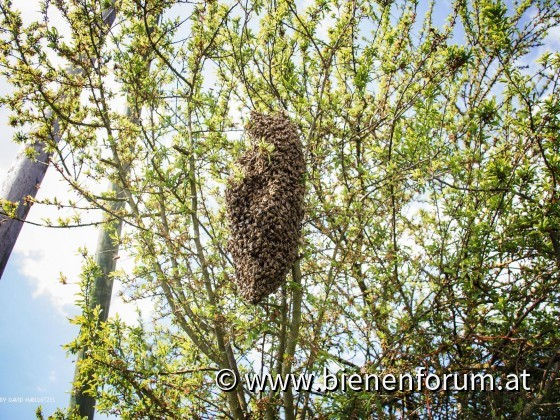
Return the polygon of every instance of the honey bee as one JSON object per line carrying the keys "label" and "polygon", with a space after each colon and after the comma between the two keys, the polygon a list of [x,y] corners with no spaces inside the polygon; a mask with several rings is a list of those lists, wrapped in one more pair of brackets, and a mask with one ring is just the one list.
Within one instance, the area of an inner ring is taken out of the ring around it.
{"label": "honey bee", "polygon": [[257,304],[264,298],[277,290],[284,281],[289,270],[296,259],[303,215],[305,161],[303,156],[302,145],[297,128],[285,114],[269,115],[253,112],[247,129],[252,145],[236,162],[238,168],[236,173],[242,173],[243,177],[233,176],[228,180],[226,192],[226,213],[230,231],[228,249],[231,253],[236,274],[234,280],[242,297],[252,304]]}

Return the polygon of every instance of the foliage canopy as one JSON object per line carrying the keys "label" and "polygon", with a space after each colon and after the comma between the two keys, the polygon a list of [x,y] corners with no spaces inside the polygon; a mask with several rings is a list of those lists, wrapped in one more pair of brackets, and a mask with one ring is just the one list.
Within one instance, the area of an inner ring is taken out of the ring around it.
{"label": "foliage canopy", "polygon": [[[110,318],[96,334],[98,312],[88,307],[91,284],[99,270],[88,256],[84,264],[81,301],[84,314],[74,320],[83,330],[69,350],[90,349],[81,371],[94,373],[99,411],[118,414],[125,418],[242,418],[246,413],[269,418],[435,417],[526,416],[557,417],[560,412],[557,376],[560,365],[559,308],[560,225],[559,54],[542,43],[547,33],[560,27],[560,3],[546,0],[422,2],[414,1],[231,1],[81,0],[45,2],[43,21],[24,27],[11,1],[1,0],[0,70],[15,88],[0,103],[14,111],[11,123],[22,130],[17,141],[42,141],[53,153],[53,166],[94,209],[104,209],[107,227],[119,218],[126,224],[121,237],[115,236],[123,251],[134,257],[133,268],[114,272],[130,300],[151,299],[157,303],[152,322],[131,326]],[[243,129],[251,110],[267,113],[285,111],[300,130],[307,168],[303,241],[287,284],[257,307],[245,303],[234,290],[224,206],[225,181],[238,170],[233,163],[245,150]],[[244,383],[233,393],[220,392],[213,381],[216,369],[227,368],[244,373],[322,374],[324,367],[362,373],[410,373],[420,366],[438,373],[488,373],[501,377],[528,370],[531,392],[312,392],[295,390],[250,392]],[[99,194],[90,186],[110,182],[120,185],[123,196]],[[101,11],[114,5],[118,19],[109,31],[101,24]],[[51,25],[49,18],[55,8],[63,17],[67,32]],[[53,117],[59,121],[60,143],[53,142]],[[114,200],[126,205],[113,211]]]}

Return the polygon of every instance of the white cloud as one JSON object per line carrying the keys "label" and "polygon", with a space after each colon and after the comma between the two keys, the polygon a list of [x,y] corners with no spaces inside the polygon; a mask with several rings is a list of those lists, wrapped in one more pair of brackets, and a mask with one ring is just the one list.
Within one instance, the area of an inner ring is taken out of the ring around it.
{"label": "white cloud", "polygon": [[[65,316],[69,315],[75,305],[76,295],[79,291],[79,277],[83,260],[77,249],[86,248],[91,256],[95,253],[99,229],[93,226],[65,229],[41,227],[28,224],[24,226],[14,249],[19,265],[18,269],[33,285],[34,290],[33,297],[46,296],[56,311]],[[75,193],[59,177],[57,172],[51,166],[48,170],[36,199],[56,196],[62,199],[77,198]],[[111,317],[117,313],[126,323],[133,323],[137,319],[135,304],[125,303],[118,295],[120,284],[114,283],[110,313]],[[69,213],[63,209],[59,210],[55,206],[33,205],[27,220],[38,223],[45,218],[54,220]],[[118,263],[120,268],[131,269],[130,258],[121,252]],[[100,212],[89,212],[82,215],[84,222],[101,220]],[[142,307],[145,317],[152,313],[152,305],[143,302]],[[66,284],[62,284],[59,280],[61,272],[67,279]]]}
{"label": "white cloud", "polygon": [[[18,271],[33,285],[33,297],[46,296],[56,312],[67,317],[72,312],[78,291],[79,275],[81,270],[82,258],[78,252],[79,248],[86,247],[91,255],[95,252],[98,233],[98,227],[84,227],[67,229],[49,228],[27,224],[23,227],[11,257],[12,262],[16,262]],[[57,197],[64,201],[70,198],[77,198],[53,167],[49,167],[36,199]],[[117,294],[121,285],[115,283],[110,314],[114,315],[117,311],[122,319],[130,323],[136,320],[135,305],[124,303]],[[55,207],[36,204],[31,208],[27,221],[41,223],[42,219],[49,218],[54,221],[60,216],[69,215],[67,211],[59,210]],[[0,180],[7,171],[10,162],[14,160],[18,151],[18,147],[11,147],[11,137],[3,137],[0,141],[3,159],[0,163]],[[82,215],[84,221],[96,221],[101,219],[100,214],[91,212]],[[118,266],[126,265],[131,259],[121,253]],[[60,272],[68,278],[67,284],[61,284],[59,280]],[[151,313],[152,309],[143,304],[143,311],[147,314]],[[0,125],[5,126],[5,122],[0,119]]]}
{"label": "white cloud", "polygon": [[560,25],[554,27],[549,30],[546,36],[543,41],[543,46],[540,48],[550,51],[556,51],[560,50]]}
{"label": "white cloud", "polygon": [[[91,252],[95,250],[96,229],[92,227],[65,229],[58,229],[35,226],[27,224],[23,227],[13,252],[12,257],[16,256],[19,263],[18,269],[34,286],[34,298],[43,295],[48,297],[55,310],[67,315],[66,306],[73,306],[78,287],[81,259],[77,254],[78,247],[87,247]],[[49,197],[57,196],[67,198],[72,195],[63,181],[59,179],[55,170],[51,167],[47,172],[36,198],[40,200]],[[48,218],[55,220],[63,214],[68,213],[53,206],[35,205],[30,210],[27,220],[41,224],[41,219]],[[68,279],[68,284],[61,284],[58,280],[61,271]]]}
{"label": "white cloud", "polygon": [[[98,233],[98,227],[84,227],[68,229],[58,229],[35,226],[27,224],[22,229],[11,258],[17,262],[19,271],[34,287],[33,297],[46,296],[55,311],[66,316],[71,312],[78,292],[79,274],[81,270],[82,258],[78,253],[78,248],[86,247],[91,255],[95,252]],[[55,196],[64,201],[78,198],[52,167],[47,172],[36,199],[51,198]],[[14,131],[7,124],[8,113],[4,110],[0,110],[0,125],[5,135],[0,138],[0,147],[2,154],[0,161],[0,180],[4,177],[10,164],[15,158],[19,148],[11,140]],[[115,284],[110,314],[114,315],[117,311],[122,319],[130,323],[136,320],[135,304],[126,304],[117,295],[121,285]],[[64,210],[60,210],[53,206],[34,205],[30,212],[27,220],[40,223],[42,219],[49,218],[55,222],[58,217],[70,214]],[[39,1],[20,2],[16,7],[22,12],[22,18],[25,25],[41,19]],[[57,27],[59,34],[69,36],[61,15],[52,8],[49,12],[49,24]],[[97,221],[102,217],[99,213],[82,214],[83,221]],[[0,95],[9,92],[11,88],[4,79],[0,79]],[[124,98],[118,98],[111,104],[114,109],[123,107]],[[152,305],[142,304],[145,317],[152,313]],[[61,272],[68,279],[67,284],[60,283],[59,278]],[[121,255],[119,263],[129,260],[126,255]],[[96,190],[101,191],[105,186],[96,185]],[[113,88],[114,81],[110,81]]]}

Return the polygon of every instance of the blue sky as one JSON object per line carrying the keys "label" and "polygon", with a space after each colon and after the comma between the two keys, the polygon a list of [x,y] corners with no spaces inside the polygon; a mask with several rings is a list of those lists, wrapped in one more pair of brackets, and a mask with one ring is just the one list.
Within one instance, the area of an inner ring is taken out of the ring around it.
{"label": "blue sky", "polygon": [[[53,270],[64,264],[60,258],[70,258],[62,245],[60,237],[49,240],[45,229],[25,225],[0,282],[0,419],[23,419],[34,418],[35,409],[41,404],[24,400],[45,398],[42,403],[44,414],[52,414],[57,407],[68,406],[70,385],[72,380],[74,365],[72,358],[67,356],[61,345],[71,341],[77,334],[77,328],[69,323],[67,318],[77,310],[66,304],[70,299],[54,299],[53,293],[59,293],[59,289],[50,288],[51,293],[44,292],[56,281],[52,278]],[[20,147],[12,142],[13,130],[7,125],[8,113],[5,109],[0,109],[0,151],[0,182]],[[0,96],[11,90],[4,79],[0,78]],[[25,4],[25,16],[29,17],[34,8],[31,1]],[[38,219],[37,215],[32,209],[30,218]]]}
{"label": "blue sky", "polygon": [[[69,323],[64,315],[55,309],[47,296],[41,295],[34,297],[34,283],[18,272],[17,267],[21,262],[16,253],[8,265],[0,283],[0,347],[1,351],[0,366],[0,419],[33,418],[35,410],[39,404],[31,401],[26,402],[25,398],[46,398],[47,402],[42,404],[45,414],[52,414],[58,406],[64,407],[68,404],[70,384],[73,374],[74,363],[71,358],[66,356],[61,344],[71,341],[77,334],[77,328]],[[13,398],[16,402],[9,402],[9,398]],[[18,398],[23,398],[24,402],[19,402]]]}
{"label": "blue sky", "polygon": [[[90,253],[95,253],[98,231],[92,227],[74,229],[51,229],[30,225],[24,225],[5,271],[0,281],[0,419],[26,419],[33,418],[38,405],[42,405],[44,415],[49,416],[58,408],[67,408],[69,401],[74,369],[74,357],[67,355],[62,346],[77,337],[78,329],[69,323],[68,318],[78,313],[74,303],[78,287],[81,258],[77,251],[79,247],[86,247]],[[9,111],[0,107],[0,186],[4,180],[4,176],[19,151],[19,146],[12,142],[14,131],[8,124]],[[56,196],[64,201],[75,197],[53,168],[49,168],[37,195],[38,199]],[[136,319],[134,306],[123,303],[117,295],[118,285],[114,288],[110,316],[118,312],[120,317],[130,323]],[[24,25],[39,19],[39,0],[27,0],[15,3],[22,13]],[[38,222],[47,217],[56,220],[58,216],[56,207],[34,205],[30,211],[28,221]],[[12,90],[6,80],[0,76],[0,95],[5,95]],[[51,22],[63,32],[63,25],[57,25],[58,15],[51,13]],[[68,279],[68,284],[63,285],[57,280],[62,271]],[[46,403],[25,402],[26,398],[33,399],[45,398]],[[84,214],[86,220],[99,219],[99,214]],[[123,254],[118,263],[125,266],[130,259]],[[149,315],[149,309],[143,308],[144,314]],[[96,419],[109,418],[96,414]],[[98,186],[102,190],[108,186]]]}
{"label": "blue sky", "polygon": [[[45,228],[25,225],[0,282],[0,419],[25,419],[34,418],[37,407],[42,404],[44,415],[51,415],[57,407],[68,407],[69,393],[74,370],[74,361],[61,346],[76,337],[78,330],[67,319],[78,311],[71,303],[78,288],[71,284],[66,290],[56,281],[57,272],[68,270],[76,283],[79,270],[79,260],[75,252],[79,244],[93,246],[95,239],[94,232],[54,232]],[[9,113],[4,109],[0,109],[0,151],[0,184],[11,163],[20,147],[12,142],[13,130],[7,123]],[[64,194],[65,190],[57,180],[54,171],[48,170],[40,196],[47,196],[54,193]],[[26,24],[36,16],[37,2],[28,1],[20,4]],[[45,215],[42,209],[31,209],[29,219],[37,222]],[[8,93],[11,89],[4,79],[0,78],[0,96]],[[79,238],[84,234],[93,238],[84,241]],[[43,403],[33,402],[42,399]]]}
{"label": "blue sky", "polygon": [[[9,262],[0,283],[0,347],[1,351],[0,364],[0,419],[33,419],[38,405],[42,406],[44,416],[52,415],[57,408],[67,408],[70,398],[71,383],[74,373],[74,356],[67,354],[62,345],[74,339],[78,333],[78,328],[68,322],[68,316],[79,313],[76,308],[70,308],[68,315],[63,313],[54,306],[51,299],[45,294],[37,295],[35,282],[17,271],[23,261],[16,252]],[[97,413],[95,417],[98,420],[113,418]]]}

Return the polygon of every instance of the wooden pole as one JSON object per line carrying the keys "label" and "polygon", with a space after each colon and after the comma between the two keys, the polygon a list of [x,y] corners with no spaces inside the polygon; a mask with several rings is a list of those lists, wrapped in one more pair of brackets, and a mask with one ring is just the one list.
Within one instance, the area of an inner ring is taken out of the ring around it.
{"label": "wooden pole", "polygon": [[[113,280],[109,274],[115,271],[119,247],[118,243],[114,243],[110,236],[111,229],[104,229],[102,228],[99,233],[98,243],[95,258],[96,264],[100,267],[102,274],[95,279],[89,305],[90,309],[99,306],[101,310],[99,318],[99,322],[104,322],[107,320],[110,307],[113,284]],[[78,408],[80,416],[86,416],[88,420],[93,420],[95,412],[95,398],[86,393],[90,389],[87,383],[92,379],[88,376],[84,382],[85,384],[79,389],[74,391],[71,396],[70,405],[70,409]],[[78,352],[76,363],[74,378],[74,383],[81,378],[79,363],[87,357],[87,348],[83,348]],[[120,238],[123,223],[120,218],[113,226],[116,232],[116,237]],[[117,199],[123,196],[122,189],[116,184],[111,184],[111,191],[115,191]],[[124,206],[123,201],[114,201],[111,206],[111,210],[117,212]]]}

